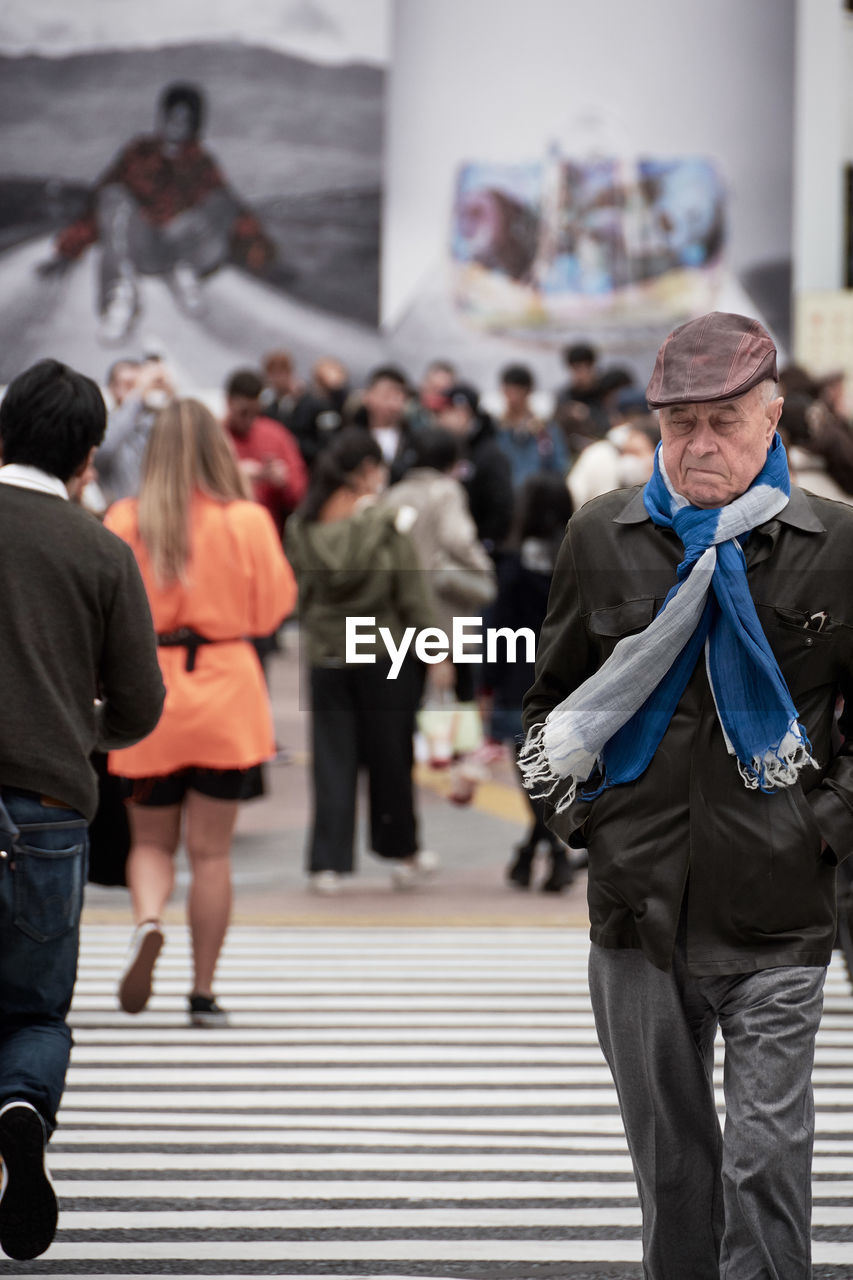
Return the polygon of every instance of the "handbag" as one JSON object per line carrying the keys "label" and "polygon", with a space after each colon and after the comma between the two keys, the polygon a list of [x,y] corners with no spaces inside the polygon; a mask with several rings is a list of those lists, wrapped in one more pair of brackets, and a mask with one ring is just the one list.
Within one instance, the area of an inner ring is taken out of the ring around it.
{"label": "handbag", "polygon": [[481,748],[484,739],[481,715],[476,702],[459,702],[452,697],[444,698],[434,695],[417,713],[417,728],[427,742],[430,766],[434,768],[446,767],[455,758],[469,754]]}

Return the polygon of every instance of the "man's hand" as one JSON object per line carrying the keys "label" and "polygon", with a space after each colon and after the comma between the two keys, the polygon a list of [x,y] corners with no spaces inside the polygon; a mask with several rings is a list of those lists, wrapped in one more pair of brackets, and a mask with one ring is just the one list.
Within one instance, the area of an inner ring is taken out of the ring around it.
{"label": "man's hand", "polygon": [[258,478],[267,483],[280,488],[287,483],[289,475],[289,469],[287,465],[281,458],[271,457],[262,461],[258,474]]}

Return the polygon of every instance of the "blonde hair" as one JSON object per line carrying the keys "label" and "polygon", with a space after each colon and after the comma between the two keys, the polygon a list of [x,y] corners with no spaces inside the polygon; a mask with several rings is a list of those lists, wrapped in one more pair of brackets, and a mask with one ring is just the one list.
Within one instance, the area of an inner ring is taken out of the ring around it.
{"label": "blonde hair", "polygon": [[199,491],[223,503],[250,497],[249,490],[225,431],[205,406],[192,398],[174,402],[158,414],[149,436],[143,462],[138,508],[138,526],[141,539],[149,554],[155,574],[163,585],[176,581],[185,581],[187,565],[190,558],[190,507],[194,492]]}

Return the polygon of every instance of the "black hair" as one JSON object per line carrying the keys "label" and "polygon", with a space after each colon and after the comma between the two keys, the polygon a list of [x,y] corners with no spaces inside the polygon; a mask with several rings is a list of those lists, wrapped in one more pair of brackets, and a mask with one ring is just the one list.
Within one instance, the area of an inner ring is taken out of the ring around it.
{"label": "black hair", "polygon": [[245,397],[249,399],[255,399],[260,396],[265,386],[264,379],[256,370],[246,368],[237,370],[231,374],[227,381],[225,390],[228,397]]}
{"label": "black hair", "polygon": [[595,386],[595,395],[602,396],[633,386],[635,382],[634,377],[630,370],[620,366],[613,366],[602,373]]}
{"label": "black hair", "polygon": [[306,521],[315,521],[326,502],[337,490],[348,485],[350,477],[366,461],[380,463],[384,460],[381,448],[371,433],[362,427],[344,427],[319,454],[312,470],[307,493],[297,512]]}
{"label": "black hair", "polygon": [[778,429],[786,445],[809,446],[811,433],[808,416],[808,412],[813,402],[811,396],[797,390],[786,394],[778,425]]}
{"label": "black hair", "polygon": [[414,439],[414,448],[416,465],[431,468],[442,473],[449,472],[460,458],[460,449],[457,437],[450,432],[440,427],[430,427],[418,432]]}
{"label": "black hair", "polygon": [[460,382],[454,384],[446,393],[447,406],[459,405],[464,402],[470,410],[472,414],[476,415],[479,409],[479,391],[470,383]]}
{"label": "black hair", "polygon": [[84,464],[91,449],[101,444],[106,428],[106,407],[99,387],[92,379],[53,359],[42,359],[10,382],[0,406],[0,440],[3,464],[16,463],[40,468],[65,482]]}
{"label": "black hair", "polygon": [[564,478],[555,472],[536,472],[524,482],[517,502],[511,544],[518,548],[525,539],[534,538],[544,540],[556,545],[561,541],[568,521],[573,513],[573,502]]}
{"label": "black hair", "polygon": [[532,390],[534,386],[534,378],[532,372],[528,366],[521,364],[510,364],[503,369],[500,375],[501,384],[522,387],[528,390]]}
{"label": "black hair", "polygon": [[409,380],[403,371],[394,365],[378,366],[370,372],[366,384],[366,388],[371,388],[379,381],[385,379],[393,382],[400,386],[403,390],[409,392]]}
{"label": "black hair", "polygon": [[173,108],[179,105],[185,105],[190,111],[193,138],[197,137],[201,131],[205,110],[205,102],[203,92],[195,85],[184,82],[176,82],[166,87],[161,93],[158,106],[160,112],[163,117],[167,116]]}
{"label": "black hair", "polygon": [[597,350],[587,342],[579,342],[567,346],[562,353],[565,364],[569,367],[580,364],[595,364],[597,359]]}

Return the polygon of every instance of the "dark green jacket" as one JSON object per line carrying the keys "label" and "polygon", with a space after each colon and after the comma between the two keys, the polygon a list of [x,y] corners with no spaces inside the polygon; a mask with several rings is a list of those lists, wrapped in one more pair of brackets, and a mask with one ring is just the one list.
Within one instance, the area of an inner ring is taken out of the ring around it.
{"label": "dark green jacket", "polygon": [[[288,520],[286,537],[287,553],[298,579],[299,590],[299,618],[309,665],[340,665],[344,663],[346,617],[375,617],[375,628],[387,627],[398,645],[407,626],[413,626],[418,630],[435,625],[428,587],[409,536],[397,528],[398,513],[372,504],[346,520],[325,523],[307,522],[296,514]],[[380,659],[385,659],[386,649],[379,640],[375,651]]]}
{"label": "dark green jacket", "polygon": [[[804,770],[798,785],[767,794],[746,788],[726,747],[701,659],[650,765],[637,780],[608,789],[591,802],[579,799],[550,823],[560,836],[589,849],[588,896],[592,941],[608,948],[639,947],[662,970],[670,965],[678,919],[687,888],[687,961],[697,976],[745,972],[788,965],[826,965],[835,937],[835,864],[853,851],[853,508],[793,490],[786,509],[751,534],[745,549],[749,587],[760,619],[807,732],[819,769]],[[673,584],[684,549],[674,531],[655,527],[645,511],[640,490],[622,490],[589,502],[572,519],[557,563],[537,657],[536,678],[524,701],[524,725],[528,730],[602,665],[621,637],[647,627]],[[839,694],[847,699],[839,728],[848,740],[840,747],[834,719]],[[805,620],[823,611],[829,616],[823,630],[806,629]]]}

